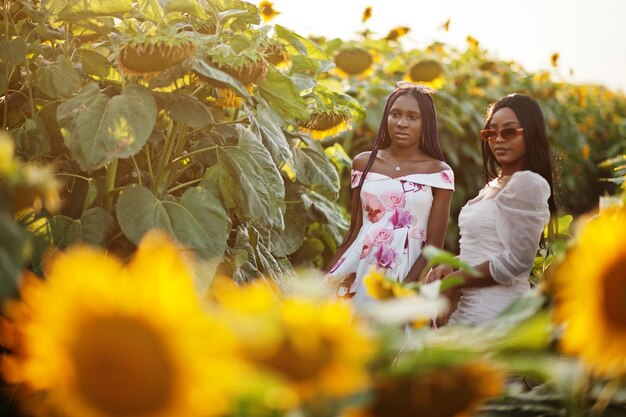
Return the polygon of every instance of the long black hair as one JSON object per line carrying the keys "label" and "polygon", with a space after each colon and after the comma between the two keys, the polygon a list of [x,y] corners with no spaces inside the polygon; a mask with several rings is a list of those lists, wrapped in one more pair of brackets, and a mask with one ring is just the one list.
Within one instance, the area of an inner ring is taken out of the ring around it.
{"label": "long black hair", "polygon": [[[510,108],[515,114],[523,130],[523,135],[526,146],[526,157],[522,169],[534,172],[542,176],[549,183],[551,194],[548,201],[550,212],[556,215],[557,209],[554,196],[552,155],[546,131],[546,125],[543,113],[538,103],[532,98],[526,95],[515,93],[503,97],[499,99],[489,107],[484,122],[483,129],[488,129],[493,115],[502,108]],[[481,145],[483,158],[483,169],[487,183],[499,175],[499,165],[488,143],[484,141]]]}
{"label": "long black hair", "polygon": [[363,172],[358,186],[356,189],[356,198],[353,198],[351,209],[351,222],[343,243],[349,239],[353,232],[360,202],[360,191],[367,174],[376,158],[379,149],[389,147],[391,143],[388,130],[388,119],[390,110],[398,97],[405,95],[411,95],[417,100],[422,120],[422,136],[419,145],[419,150],[435,159],[446,162],[440,147],[437,123],[435,104],[429,90],[419,85],[412,85],[408,87],[401,87],[397,88],[391,93],[387,99],[377,135],[374,141],[370,156],[366,166]]}

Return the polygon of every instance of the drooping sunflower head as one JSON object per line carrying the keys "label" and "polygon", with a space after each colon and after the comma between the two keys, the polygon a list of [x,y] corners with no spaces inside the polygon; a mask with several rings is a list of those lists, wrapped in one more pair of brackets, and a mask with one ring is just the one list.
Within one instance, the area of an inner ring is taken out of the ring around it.
{"label": "drooping sunflower head", "polygon": [[405,77],[408,81],[410,81],[422,84],[434,89],[440,89],[444,83],[444,66],[439,62],[432,59],[426,59],[428,60],[423,60],[411,66]]}
{"label": "drooping sunflower head", "polygon": [[129,38],[120,51],[118,57],[118,65],[127,76],[145,79],[153,78],[181,63],[194,54],[196,47],[191,32],[176,32],[172,30],[164,32],[151,27],[144,32],[135,34]]}
{"label": "drooping sunflower head", "polygon": [[29,318],[22,324],[24,353],[23,366],[24,382],[45,393],[51,404],[64,415],[86,417],[195,415],[220,415],[227,411],[236,390],[235,374],[245,368],[233,354],[235,339],[224,325],[207,314],[201,309],[193,287],[190,265],[166,235],[159,232],[150,232],[144,237],[134,258],[126,265],[100,251],[85,247],[76,247],[56,256],[46,267],[46,281],[35,288],[23,302]]}
{"label": "drooping sunflower head", "polygon": [[266,62],[263,58],[263,48],[262,44],[267,40],[259,31],[247,31],[227,36],[218,44],[213,46],[206,51],[207,55],[206,58],[209,63],[232,76],[245,85],[252,83],[265,76],[267,70],[267,66]]}
{"label": "drooping sunflower head", "polygon": [[469,417],[487,399],[501,394],[504,386],[504,376],[501,370],[491,364],[480,361],[471,361],[455,364],[430,366],[420,370],[408,373],[398,374],[389,373],[375,377],[374,384],[374,399],[370,407],[359,414],[370,417],[384,417],[388,416],[401,417],[426,416],[433,417]]}
{"label": "drooping sunflower head", "polygon": [[345,94],[336,93],[318,84],[305,98],[307,101],[309,116],[306,120],[303,120],[298,123],[298,129],[303,132],[310,134],[313,139],[323,139],[330,136],[335,136],[344,131],[351,129],[353,121],[358,120],[365,115],[365,111],[361,105],[356,102],[353,98]]}
{"label": "drooping sunflower head", "polygon": [[334,60],[336,66],[341,72],[347,76],[364,76],[368,71],[374,62],[374,58],[370,51],[360,47],[346,47],[337,51]]}
{"label": "drooping sunflower head", "polygon": [[626,374],[626,237],[623,232],[626,228],[626,208],[618,208],[605,211],[598,217],[589,221],[584,225],[572,246],[561,263],[556,266],[550,275],[549,286],[554,296],[554,316],[556,321],[564,326],[561,342],[561,349],[566,353],[576,355],[597,375],[611,377]]}

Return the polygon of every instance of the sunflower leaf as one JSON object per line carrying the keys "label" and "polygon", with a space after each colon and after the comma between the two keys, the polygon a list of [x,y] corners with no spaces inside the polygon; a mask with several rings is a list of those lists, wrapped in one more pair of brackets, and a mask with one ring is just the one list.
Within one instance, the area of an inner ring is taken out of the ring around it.
{"label": "sunflower leaf", "polygon": [[349,224],[338,204],[313,191],[308,191],[301,196],[307,215],[313,222],[318,222],[326,228],[336,242],[340,242],[348,228]]}
{"label": "sunflower leaf", "polygon": [[215,123],[215,121],[208,107],[201,102],[196,98],[192,96],[184,94],[163,94],[164,100],[162,100],[164,108],[175,121],[185,124],[193,129],[200,129]]}
{"label": "sunflower leaf", "polygon": [[337,198],[339,189],[339,179],[337,171],[319,143],[314,141],[309,140],[306,147],[294,147],[293,150],[296,173],[297,180],[311,189],[333,200]]}
{"label": "sunflower leaf", "polygon": [[285,213],[285,228],[281,233],[274,230],[271,231],[270,239],[271,247],[271,253],[275,256],[282,257],[290,255],[300,248],[305,239],[306,229],[310,222],[307,217],[302,215],[303,207],[301,204],[289,204]]}
{"label": "sunflower leaf", "polygon": [[12,217],[4,213],[0,213],[0,230],[3,230],[0,234],[0,299],[4,299],[4,297],[13,296],[17,294],[17,280],[22,272],[24,260],[25,246],[28,238],[28,234],[14,222]]}
{"label": "sunflower leaf", "polygon": [[222,167],[238,184],[239,192],[231,197],[237,202],[236,208],[243,217],[254,221],[269,229],[273,227],[279,230],[284,228],[283,213],[285,209],[285,192],[283,180],[268,151],[257,137],[248,129],[238,123],[237,128],[239,139],[237,147],[218,147],[218,158]]}
{"label": "sunflower leaf", "polygon": [[170,196],[161,200],[157,199],[151,191],[143,186],[132,185],[124,188],[120,193],[117,205],[117,215],[120,226],[125,235],[134,243],[138,244],[144,234],[153,228],[160,228],[173,236],[180,242],[191,247],[197,255],[205,259],[223,256],[230,227],[228,218],[221,204],[209,191],[199,187],[190,188],[179,198]]}
{"label": "sunflower leaf", "polygon": [[149,137],[156,121],[157,107],[154,98],[147,89],[139,86],[129,86],[123,89],[122,94],[110,98],[101,92],[95,83],[89,83],[76,96],[60,105],[57,110],[57,117],[66,146],[70,149],[72,156],[84,170],[91,171],[100,168],[115,158],[124,158],[136,154],[143,146]]}
{"label": "sunflower leaf", "polygon": [[258,84],[261,96],[266,99],[269,105],[282,117],[286,120],[295,119],[305,119],[307,116],[307,108],[306,103],[290,78],[285,76],[272,67],[268,67],[268,71],[265,78],[259,81]]}
{"label": "sunflower leaf", "polygon": [[279,166],[284,163],[294,166],[293,154],[286,137],[281,127],[284,122],[268,104],[263,98],[258,98],[259,103],[257,107],[257,112],[256,119],[252,119],[256,123],[265,146],[269,151],[275,164]]}
{"label": "sunflower leaf", "polygon": [[94,207],[83,212],[80,219],[73,219],[69,217],[61,215],[54,216],[49,222],[53,242],[56,247],[60,249],[65,248],[75,243],[83,242],[99,246],[103,244],[107,233],[113,226],[113,218],[107,211],[100,207]]}
{"label": "sunflower leaf", "polygon": [[38,86],[44,94],[52,98],[58,98],[71,96],[80,86],[80,78],[71,61],[67,58],[61,58],[59,62],[49,65],[38,67],[35,72],[35,76]]}

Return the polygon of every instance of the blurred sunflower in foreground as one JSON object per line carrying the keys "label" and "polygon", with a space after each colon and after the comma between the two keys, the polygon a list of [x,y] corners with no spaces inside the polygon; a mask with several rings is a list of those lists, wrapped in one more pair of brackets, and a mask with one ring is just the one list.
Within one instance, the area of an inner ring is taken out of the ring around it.
{"label": "blurred sunflower in foreground", "polygon": [[329,400],[342,398],[362,391],[368,387],[369,381],[366,364],[374,355],[374,343],[354,316],[350,306],[335,300],[317,300],[308,294],[306,298],[294,295],[282,295],[277,289],[260,280],[242,287],[236,287],[229,278],[214,281],[211,289],[212,295],[223,308],[224,318],[238,334],[246,358],[257,366],[258,370],[274,379],[280,387],[281,396],[267,406],[272,409],[314,405]]}
{"label": "blurred sunflower in foreground", "polygon": [[403,374],[382,374],[375,378],[372,404],[365,409],[355,410],[346,413],[341,417],[409,417],[418,416],[441,417],[470,417],[487,399],[500,395],[504,388],[504,374],[500,369],[487,362],[474,360],[448,364],[430,365],[421,369],[415,369]]}
{"label": "blurred sunflower in foreground", "polygon": [[190,266],[173,242],[163,232],[153,231],[146,234],[133,258],[127,265],[101,251],[87,247],[75,247],[58,255],[47,265],[45,282],[33,278],[27,291],[22,291],[22,301],[7,304],[8,315],[17,329],[20,341],[13,356],[3,361],[3,372],[6,379],[29,387],[33,392],[31,399],[44,397],[46,406],[65,416],[96,417],[198,415],[221,415],[228,411],[237,385],[236,376],[245,378],[244,367],[233,354],[235,340],[227,328],[202,310],[194,291]]}
{"label": "blurred sunflower in foreground", "polygon": [[561,343],[562,350],[566,353],[580,356],[586,365],[597,375],[611,378],[626,375],[626,237],[623,233],[626,229],[626,208],[607,209],[598,217],[587,222],[583,227],[573,246],[566,254],[565,258],[554,270],[551,276],[550,287],[554,295],[556,321],[564,325]]}

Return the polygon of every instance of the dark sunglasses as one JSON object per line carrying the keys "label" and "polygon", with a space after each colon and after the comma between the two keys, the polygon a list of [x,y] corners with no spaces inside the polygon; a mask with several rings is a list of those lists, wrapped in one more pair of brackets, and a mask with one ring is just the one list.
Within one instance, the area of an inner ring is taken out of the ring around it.
{"label": "dark sunglasses", "polygon": [[482,140],[489,141],[495,141],[499,135],[503,140],[508,141],[522,134],[523,132],[523,128],[516,128],[510,127],[506,128],[500,130],[488,129],[480,131],[480,136]]}
{"label": "dark sunglasses", "polygon": [[418,84],[413,83],[409,81],[398,81],[395,85],[396,89],[411,89],[413,88],[422,93],[429,94],[433,94],[434,90],[426,86]]}

